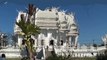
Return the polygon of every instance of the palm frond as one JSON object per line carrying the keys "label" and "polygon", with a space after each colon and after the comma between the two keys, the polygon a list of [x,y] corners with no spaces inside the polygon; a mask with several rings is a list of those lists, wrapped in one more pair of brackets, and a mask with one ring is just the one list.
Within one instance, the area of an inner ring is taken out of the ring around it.
{"label": "palm frond", "polygon": [[32,35],[37,33],[38,35],[40,32],[40,28],[34,24],[24,22],[23,20],[18,21],[20,22],[16,22],[16,23],[21,29],[23,33]]}

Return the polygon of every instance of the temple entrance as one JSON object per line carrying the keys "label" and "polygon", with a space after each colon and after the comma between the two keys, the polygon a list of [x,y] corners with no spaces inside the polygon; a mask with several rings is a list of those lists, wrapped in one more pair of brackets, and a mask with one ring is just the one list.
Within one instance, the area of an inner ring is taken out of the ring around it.
{"label": "temple entrance", "polygon": [[50,44],[48,45],[54,45],[54,40],[50,40]]}

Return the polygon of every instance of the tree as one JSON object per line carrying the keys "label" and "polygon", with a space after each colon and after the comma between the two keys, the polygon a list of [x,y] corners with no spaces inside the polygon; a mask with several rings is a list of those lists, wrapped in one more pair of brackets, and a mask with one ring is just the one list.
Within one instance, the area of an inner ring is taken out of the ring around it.
{"label": "tree", "polygon": [[[29,10],[27,11],[28,17],[24,17],[23,13],[20,17],[22,19],[18,22],[16,22],[16,26],[17,24],[19,26],[21,30],[20,34],[24,36],[25,44],[26,44],[29,55],[29,59],[32,60],[34,60],[34,53],[33,55],[34,50],[31,37],[33,35],[41,33],[40,32],[40,28],[34,24],[30,22],[31,20],[31,16],[33,16],[34,15],[36,10],[35,7],[34,8],[32,4],[29,4]],[[27,21],[24,20],[27,19]]]}

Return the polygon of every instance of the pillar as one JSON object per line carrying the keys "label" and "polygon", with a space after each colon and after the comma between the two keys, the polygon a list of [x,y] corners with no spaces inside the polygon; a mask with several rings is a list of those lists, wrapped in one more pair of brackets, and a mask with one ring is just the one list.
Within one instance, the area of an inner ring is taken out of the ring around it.
{"label": "pillar", "polygon": [[75,41],[75,42],[74,46],[77,47],[78,37],[79,36],[76,36]]}
{"label": "pillar", "polygon": [[71,36],[69,36],[69,45],[71,48]]}
{"label": "pillar", "polygon": [[20,47],[22,43],[23,38],[19,36],[18,37],[18,46]]}

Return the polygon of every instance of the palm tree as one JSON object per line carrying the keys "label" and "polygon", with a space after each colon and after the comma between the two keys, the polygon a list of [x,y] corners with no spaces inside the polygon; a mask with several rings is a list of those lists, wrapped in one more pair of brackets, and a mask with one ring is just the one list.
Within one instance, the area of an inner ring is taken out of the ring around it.
{"label": "palm tree", "polygon": [[[26,44],[29,55],[30,60],[34,60],[34,56],[33,51],[34,53],[33,43],[31,37],[33,35],[41,33],[40,32],[40,28],[34,24],[30,22],[31,17],[35,12],[35,10],[33,9],[35,9],[32,4],[29,5],[29,9],[27,13],[28,13],[28,17],[24,17],[23,13],[20,17],[21,17],[21,20],[18,22],[16,22],[16,26],[17,25],[20,27],[21,31],[21,35],[25,36],[24,37],[25,44]],[[27,21],[25,21],[25,18],[27,18]]]}

